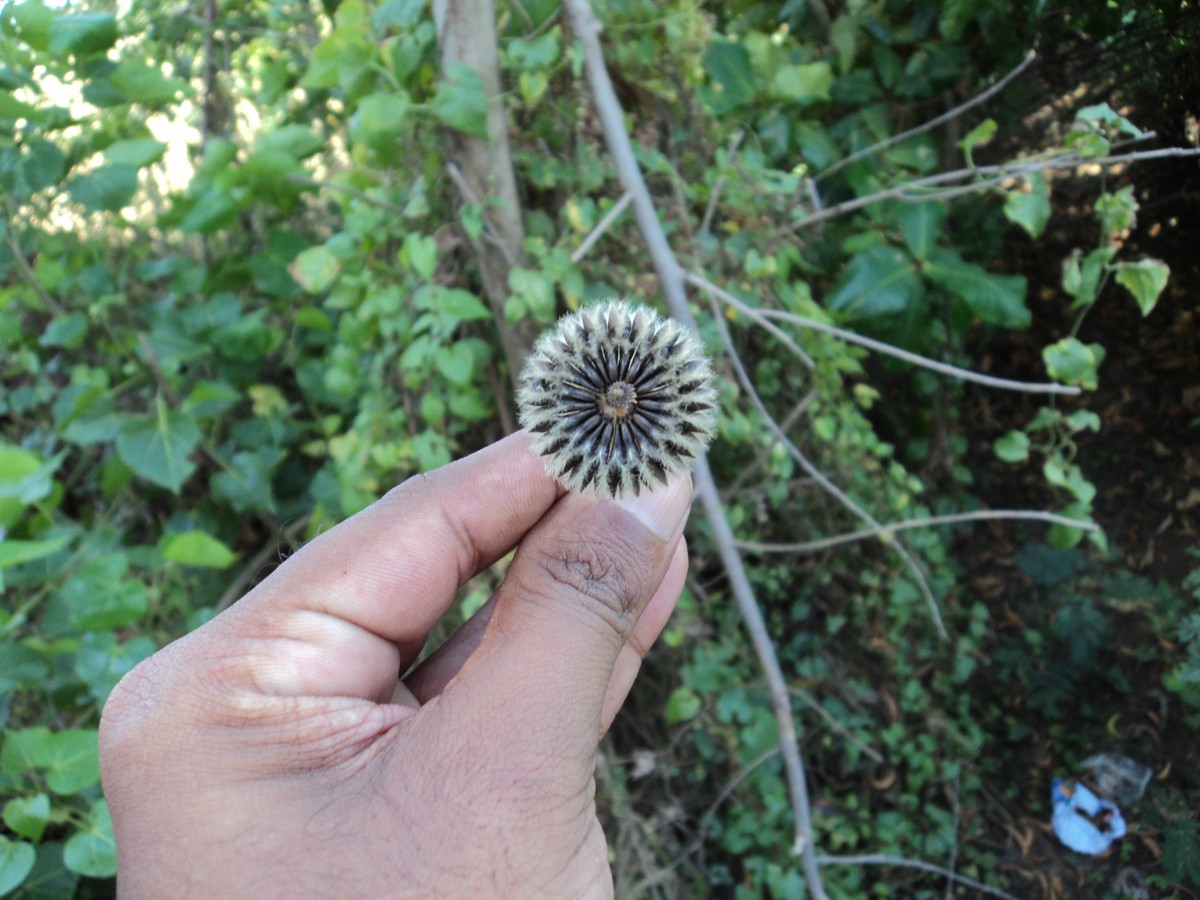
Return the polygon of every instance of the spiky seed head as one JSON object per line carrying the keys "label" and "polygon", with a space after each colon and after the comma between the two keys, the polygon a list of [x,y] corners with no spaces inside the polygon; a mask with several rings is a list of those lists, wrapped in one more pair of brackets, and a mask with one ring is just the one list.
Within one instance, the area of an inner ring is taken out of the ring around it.
{"label": "spiky seed head", "polygon": [[535,450],[546,459],[548,471],[569,489],[582,492],[588,489],[614,497],[665,482],[674,474],[688,468],[705,449],[715,432],[717,396],[712,370],[700,341],[682,326],[644,306],[613,300],[595,304],[563,317],[555,328],[540,337],[521,374],[518,397],[520,423],[536,436]]}

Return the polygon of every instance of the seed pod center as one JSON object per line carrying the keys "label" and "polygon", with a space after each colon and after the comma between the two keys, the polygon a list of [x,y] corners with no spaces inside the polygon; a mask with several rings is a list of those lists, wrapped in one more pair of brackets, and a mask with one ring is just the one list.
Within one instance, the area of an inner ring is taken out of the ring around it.
{"label": "seed pod center", "polygon": [[599,398],[601,411],[606,416],[613,419],[622,419],[628,417],[633,411],[636,405],[637,397],[636,391],[632,385],[624,381],[617,381],[607,387]]}

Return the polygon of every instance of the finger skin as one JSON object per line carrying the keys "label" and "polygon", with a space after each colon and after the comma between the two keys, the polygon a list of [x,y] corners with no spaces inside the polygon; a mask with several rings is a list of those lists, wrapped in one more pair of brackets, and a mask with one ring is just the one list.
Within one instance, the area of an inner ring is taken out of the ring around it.
{"label": "finger skin", "polygon": [[[411,480],[374,506],[312,542],[233,608],[138,666],[114,691],[100,721],[101,768],[118,847],[121,896],[476,896],[611,896],[605,840],[594,811],[595,744],[631,684],[641,655],[665,622],[687,568],[681,533],[690,500],[690,483],[641,500],[633,509],[591,497],[563,496],[530,451],[527,436],[519,435],[421,479]],[[521,546],[489,611],[461,644],[471,649],[433,693],[392,704],[398,673],[412,658],[462,582],[519,542]]]}

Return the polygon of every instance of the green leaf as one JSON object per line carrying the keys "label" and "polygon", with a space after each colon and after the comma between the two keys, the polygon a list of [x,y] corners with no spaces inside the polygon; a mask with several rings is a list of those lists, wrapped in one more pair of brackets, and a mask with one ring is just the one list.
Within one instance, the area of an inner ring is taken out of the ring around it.
{"label": "green leaf", "polygon": [[1136,216],[1139,206],[1134,193],[1134,185],[1128,185],[1116,191],[1103,193],[1095,202],[1095,212],[1101,223],[1102,236],[1108,239],[1136,226]]}
{"label": "green leaf", "polygon": [[1116,112],[1106,102],[1085,107],[1077,112],[1075,118],[1077,122],[1082,122],[1100,124],[1111,126],[1119,132],[1135,138],[1140,138],[1145,134],[1125,117]]}
{"label": "green leaf", "polygon": [[1026,178],[1025,190],[1019,187],[1009,191],[1003,210],[1007,219],[1022,228],[1033,238],[1041,237],[1050,217],[1049,187],[1042,173],[1033,173]]}
{"label": "green leaf", "polygon": [[144,616],[148,607],[148,596],[145,586],[139,581],[125,578],[129,560],[123,552],[109,552],[90,560],[59,588],[56,599],[65,609],[66,617],[70,627],[78,631],[100,631],[124,627],[134,624]]}
{"label": "green leaf", "polygon": [[1026,279],[1022,276],[1005,276],[993,274],[979,266],[965,261],[954,250],[940,249],[933,252],[923,271],[929,279],[963,301],[975,316],[985,322],[1011,328],[1022,328],[1030,325],[1031,317],[1025,305]]}
{"label": "green leaf", "polygon": [[33,868],[37,855],[33,846],[23,841],[13,841],[0,834],[0,895],[11,892],[23,883]]}
{"label": "green leaf", "polygon": [[57,17],[49,27],[49,50],[56,55],[69,53],[82,54],[94,54],[104,52],[114,45],[119,33],[114,15],[107,13],[88,13]]}
{"label": "green leaf", "polygon": [[[1081,528],[1056,523],[1047,530],[1047,544],[1057,550],[1066,550],[1077,545],[1086,532]],[[1088,509],[1078,504],[1073,504],[1057,512],[1066,517],[1085,522],[1091,522],[1092,520]]]}
{"label": "green leaf", "polygon": [[537,103],[545,94],[549,87],[549,80],[544,72],[521,72],[518,79],[518,87],[522,99],[531,106]]}
{"label": "green leaf", "polygon": [[444,125],[485,140],[488,136],[487,125],[488,101],[481,75],[465,63],[455,62],[448,67],[446,80],[439,82],[436,92],[430,103],[430,111]]}
{"label": "green leaf", "polygon": [[230,548],[218,539],[202,531],[189,531],[170,536],[163,547],[162,552],[164,559],[183,565],[205,568],[225,569],[239,557]]}
{"label": "green leaf", "polygon": [[278,451],[272,453],[267,447],[256,452],[242,451],[234,454],[228,465],[210,478],[210,488],[216,498],[224,500],[238,513],[263,510],[273,513],[277,507],[272,485],[272,468],[278,461]]}
{"label": "green leaf", "polygon": [[254,146],[255,151],[279,152],[299,162],[320,151],[326,146],[324,140],[306,125],[292,124],[274,128],[259,135]]}
{"label": "green leaf", "polygon": [[843,75],[848,74],[851,70],[858,51],[858,39],[859,27],[854,15],[844,14],[839,16],[832,24],[829,30],[829,39],[837,54],[838,71]]}
{"label": "green leaf", "polygon": [[19,896],[20,900],[61,900],[68,897],[75,897],[79,876],[65,868],[63,860],[62,844],[55,842],[43,842],[37,846],[37,860],[32,870],[23,883]]}
{"label": "green leaf", "polygon": [[994,442],[994,451],[997,457],[1005,462],[1014,463],[1023,462],[1028,458],[1031,442],[1027,434],[1017,430],[1012,430]]}
{"label": "green leaf", "polygon": [[138,188],[138,171],[134,166],[115,164],[111,164],[96,168],[88,173],[73,176],[67,186],[71,199],[85,207],[89,212],[116,212],[129,204]]}
{"label": "green leaf", "polygon": [[1173,882],[1179,885],[1189,882],[1193,885],[1200,885],[1200,826],[1185,815],[1179,815],[1169,821],[1165,830],[1165,839],[1163,847],[1163,863],[1164,869]]}
{"label": "green leaf", "polygon": [[297,255],[288,266],[288,271],[298,284],[310,293],[321,293],[328,289],[337,278],[341,271],[341,262],[325,245],[309,247]]}
{"label": "green leaf", "polygon": [[0,24],[3,28],[3,33],[16,37],[35,50],[44,51],[49,49],[50,41],[50,32],[57,17],[54,11],[38,0],[29,0],[22,3],[6,3],[0,13]]}
{"label": "green leaf", "polygon": [[513,295],[536,320],[546,322],[553,321],[555,310],[554,279],[544,271],[514,266],[508,273],[508,286]]}
{"label": "green leaf", "polygon": [[36,138],[27,142],[25,152],[21,160],[21,173],[31,194],[57,183],[65,170],[66,158],[62,150],[52,142]]}
{"label": "green leaf", "polygon": [[0,91],[0,120],[10,122],[17,119],[29,119],[33,121],[39,121],[41,114],[38,108],[17,99],[6,91]]}
{"label": "green leaf", "polygon": [[45,770],[46,784],[54,793],[64,796],[76,794],[99,783],[98,732],[94,729],[67,729],[52,733],[48,739],[39,745],[34,761],[37,767]]}
{"label": "green leaf", "polygon": [[74,672],[101,708],[120,679],[139,663],[153,654],[157,649],[153,641],[144,636],[134,637],[120,644],[112,631],[87,632],[80,638],[74,661]]}
{"label": "green leaf", "polygon": [[95,878],[110,878],[116,874],[117,860],[111,817],[106,800],[99,800],[93,805],[88,822],[84,829],[72,835],[67,841],[64,847],[63,860],[68,869],[85,876]]}
{"label": "green leaf", "polygon": [[231,224],[235,220],[238,210],[237,201],[227,192],[216,185],[204,189],[191,205],[177,227],[185,233],[211,234]]}
{"label": "green leaf", "polygon": [[12,540],[8,539],[0,540],[0,569],[43,558],[61,550],[69,542],[66,537],[44,540]]}
{"label": "green leaf", "polygon": [[51,806],[49,796],[42,792],[31,797],[15,797],[5,804],[3,811],[3,821],[13,832],[36,843],[40,840],[50,819]]}
{"label": "green leaf", "polygon": [[4,731],[4,743],[0,750],[0,766],[7,775],[19,777],[37,766],[36,759],[41,751],[42,746],[51,740],[51,731],[42,725],[30,728]]}
{"label": "green leaf", "polygon": [[21,643],[8,642],[0,645],[0,695],[5,695],[14,690],[40,686],[48,674],[47,662],[41,653]]}
{"label": "green leaf", "polygon": [[704,102],[715,115],[722,115],[742,106],[752,103],[757,96],[757,88],[754,80],[749,54],[744,45],[718,37],[712,44],[704,57],[703,65],[710,81],[710,88],[704,92]]}
{"label": "green leaf", "polygon": [[57,316],[51,319],[39,340],[39,345],[47,347],[60,347],[70,349],[75,349],[81,346],[87,335],[88,322],[86,315],[81,312],[73,312],[65,315]]}
{"label": "green leaf", "polygon": [[119,456],[135,474],[176,494],[197,467],[188,458],[201,440],[201,434],[191,417],[169,408],[160,400],[157,405],[157,414],[152,418],[131,418],[124,423],[117,435],[116,448]]}
{"label": "green leaf", "polygon": [[411,232],[406,235],[400,251],[400,260],[405,263],[422,279],[427,281],[431,279],[435,270],[437,259],[437,242],[434,237],[416,232]]}
{"label": "green leaf", "polygon": [[985,145],[991,141],[997,132],[998,126],[994,119],[988,118],[973,129],[956,144],[970,161],[974,148]]}
{"label": "green leaf", "polygon": [[1091,251],[1081,259],[1076,253],[1064,260],[1062,282],[1064,290],[1076,299],[1072,305],[1073,309],[1085,308],[1094,303],[1097,297],[1101,280],[1110,261],[1117,251],[1113,246],[1105,246]]}
{"label": "green leaf", "polygon": [[167,148],[167,144],[151,138],[142,138],[117,141],[105,148],[103,154],[110,163],[137,168],[141,168],[156,162],[162,158]]}
{"label": "green leaf", "polygon": [[1095,432],[1099,431],[1101,423],[1099,416],[1090,410],[1080,409],[1065,417],[1064,421],[1072,431],[1077,432],[1085,430],[1089,430]]}
{"label": "green leaf", "polygon": [[1043,349],[1043,359],[1050,377],[1057,381],[1070,385],[1078,385],[1089,390],[1096,389],[1098,368],[1103,359],[1103,348],[1096,344],[1086,345],[1073,337],[1067,337]]}
{"label": "green leaf", "polygon": [[161,68],[146,62],[134,56],[126,56],[109,76],[109,85],[131,101],[154,107],[162,106],[185,94],[190,93],[189,85],[184,81],[166,75]]}
{"label": "green leaf", "polygon": [[436,367],[453,385],[465,387],[470,385],[474,367],[474,354],[469,346],[463,343],[456,343],[449,346],[439,348],[435,354],[434,361]]}
{"label": "green leaf", "polygon": [[437,287],[428,296],[429,308],[433,308],[459,321],[472,321],[489,319],[492,315],[490,309],[473,294],[462,289]]}
{"label": "green leaf", "polygon": [[935,247],[942,234],[942,226],[946,213],[946,207],[944,203],[930,201],[918,203],[905,203],[901,205],[898,218],[904,240],[915,258],[920,261],[925,260]]}
{"label": "green leaf", "polygon": [[1153,310],[1170,276],[1170,270],[1166,263],[1152,259],[1144,259],[1136,262],[1119,263],[1115,266],[1116,272],[1115,279],[1133,295],[1143,316],[1149,315]]}
{"label": "green leaf", "polygon": [[420,19],[425,6],[424,0],[386,0],[372,13],[371,20],[372,24],[378,31],[385,31],[390,28],[404,29],[415,25]]}
{"label": "green leaf", "polygon": [[556,26],[535,38],[515,38],[508,43],[504,53],[505,66],[526,71],[543,69],[552,65],[560,56],[560,28]]}
{"label": "green leaf", "polygon": [[680,686],[673,691],[667,701],[665,712],[666,724],[672,725],[691,720],[699,713],[702,707],[702,700],[691,688],[684,686]]}
{"label": "green leaf", "polygon": [[911,259],[899,249],[884,245],[877,245],[855,255],[851,260],[843,277],[826,298],[826,307],[850,320],[863,319],[897,314],[903,312],[918,295],[920,282]]}
{"label": "green leaf", "polygon": [[779,68],[772,78],[770,85],[770,94],[776,98],[805,105],[829,100],[833,77],[832,69],[827,62],[818,62],[802,65],[786,65]]}
{"label": "green leaf", "polygon": [[349,124],[349,135],[354,143],[368,145],[381,154],[387,154],[395,148],[396,141],[404,134],[404,121],[411,104],[408,94],[400,89],[390,93],[375,93],[362,98]]}
{"label": "green leaf", "polygon": [[0,529],[10,528],[18,521],[27,506],[49,494],[52,486],[48,476],[41,484],[34,486],[30,481],[43,467],[44,459],[32,451],[10,444],[0,443]]}

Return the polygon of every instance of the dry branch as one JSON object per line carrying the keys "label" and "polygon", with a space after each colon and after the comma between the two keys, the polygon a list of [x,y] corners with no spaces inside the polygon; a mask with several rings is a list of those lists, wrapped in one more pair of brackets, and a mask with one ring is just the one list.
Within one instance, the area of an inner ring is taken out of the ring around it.
{"label": "dry branch", "polygon": [[[788,687],[744,567],[733,542],[734,537],[724,513],[719,494],[706,457],[699,458],[693,479],[731,586],[767,680],[780,733],[780,741],[796,823],[795,850],[800,853],[810,894],[818,900],[826,900],[812,837],[811,816],[803,766],[797,740]],[[619,103],[605,64],[599,40],[600,27],[587,0],[564,0],[563,9],[572,31],[582,43],[588,81],[609,149],[625,190],[632,194],[638,224],[650,253],[671,315],[695,330],[698,326],[688,307],[682,271],[668,243],[634,154]]]}
{"label": "dry branch", "polygon": [[879,536],[887,543],[892,543],[894,532],[917,528],[932,527],[992,520],[1019,520],[1038,521],[1075,528],[1085,531],[1099,531],[1099,526],[1092,522],[1083,521],[1048,512],[1032,510],[980,510],[961,513],[917,518],[884,524],[877,528],[870,528],[806,542],[790,543],[775,543],[738,540],[735,545],[740,549],[759,554],[804,553],[817,552],[844,544]]}
{"label": "dry branch", "polygon": [[464,63],[479,73],[488,99],[487,140],[446,128],[445,136],[447,160],[456,166],[461,177],[459,189],[480,200],[489,238],[472,242],[479,265],[484,294],[492,311],[514,385],[540,327],[529,318],[513,325],[504,315],[504,306],[509,295],[508,276],[513,265],[523,263],[524,228],[508,138],[508,128],[500,78],[494,6],[492,0],[435,0],[433,7],[443,75],[453,63]]}

